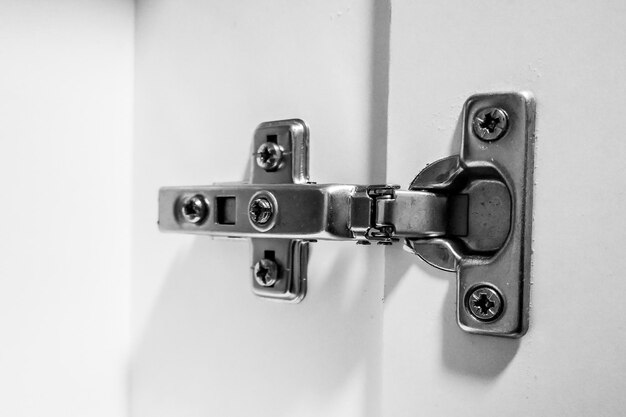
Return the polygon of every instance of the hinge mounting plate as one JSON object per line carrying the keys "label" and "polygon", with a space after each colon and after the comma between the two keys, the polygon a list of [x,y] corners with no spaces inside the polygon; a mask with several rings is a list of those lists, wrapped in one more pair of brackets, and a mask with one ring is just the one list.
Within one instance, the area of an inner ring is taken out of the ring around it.
{"label": "hinge mounting plate", "polygon": [[[449,193],[460,187],[464,187],[457,195],[469,195],[468,230],[465,237],[422,239],[407,239],[406,243],[411,250],[427,262],[439,268],[457,272],[457,316],[459,325],[468,332],[501,336],[518,337],[524,334],[528,328],[531,255],[532,195],[533,186],[535,102],[529,93],[475,94],[464,105],[461,150],[459,155],[446,158],[430,165],[417,176],[410,186],[410,190],[425,190]],[[506,129],[495,139],[483,139],[476,133],[478,121],[488,109],[497,109],[496,118],[502,114],[506,117]],[[510,213],[510,222],[490,221],[490,217],[501,215],[504,211]]]}

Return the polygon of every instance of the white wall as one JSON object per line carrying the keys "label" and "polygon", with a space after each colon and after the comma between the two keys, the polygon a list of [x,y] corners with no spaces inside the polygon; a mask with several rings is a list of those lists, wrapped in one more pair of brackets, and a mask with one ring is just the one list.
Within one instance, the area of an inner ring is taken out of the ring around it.
{"label": "white wall", "polygon": [[439,271],[396,250],[388,251],[384,324],[384,416],[440,415],[573,416],[622,416],[626,407],[625,305],[626,285],[622,262],[626,232],[624,217],[624,158],[626,146],[622,133],[626,112],[626,5],[619,1],[472,1],[424,2],[394,0],[392,17],[389,114],[388,181],[407,183],[426,164],[458,150],[458,120],[464,100],[475,92],[531,90],[538,100],[530,331],[520,340],[510,340],[465,334],[456,326],[455,275]]}
{"label": "white wall", "polygon": [[0,8],[0,183],[3,193],[0,216],[3,220],[0,230],[0,413],[4,416],[124,416],[127,409],[126,363],[128,342],[130,234],[130,163],[132,118],[133,2],[123,0],[18,0],[1,0]]}
{"label": "white wall", "polygon": [[362,248],[351,243],[319,242],[314,245],[309,268],[309,292],[304,302],[298,305],[278,304],[251,295],[249,244],[243,241],[225,241],[187,235],[162,234],[157,231],[157,190],[162,185],[187,185],[242,180],[254,128],[260,122],[300,116],[311,124],[311,179],[319,182],[378,183],[384,180],[385,160],[388,7],[384,2],[316,1],[178,1],[154,0],[137,3],[136,130],[134,156],[133,273],[133,326],[135,338],[132,384],[132,409],[134,417],[183,416],[380,416],[383,253],[378,247]]}

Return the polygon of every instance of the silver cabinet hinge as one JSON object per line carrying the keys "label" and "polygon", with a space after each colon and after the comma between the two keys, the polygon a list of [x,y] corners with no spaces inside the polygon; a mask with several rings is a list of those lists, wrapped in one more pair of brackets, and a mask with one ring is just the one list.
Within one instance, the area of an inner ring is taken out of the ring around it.
{"label": "silver cabinet hinge", "polygon": [[306,294],[308,252],[309,243],[318,240],[354,240],[359,244],[389,245],[402,240],[408,250],[437,268],[457,272],[458,281],[457,302],[458,322],[462,329],[474,333],[518,337],[525,333],[528,323],[534,129],[535,104],[532,97],[525,93],[473,95],[464,105],[461,153],[432,163],[419,173],[406,191],[395,185],[314,184],[309,181],[308,163],[309,131],[305,122],[295,119],[263,123],[255,130],[251,159],[252,171],[248,182],[185,187],[162,187],[159,192],[159,228],[168,231],[236,238],[250,238],[252,243],[252,282],[254,292],[261,297],[298,303]]}

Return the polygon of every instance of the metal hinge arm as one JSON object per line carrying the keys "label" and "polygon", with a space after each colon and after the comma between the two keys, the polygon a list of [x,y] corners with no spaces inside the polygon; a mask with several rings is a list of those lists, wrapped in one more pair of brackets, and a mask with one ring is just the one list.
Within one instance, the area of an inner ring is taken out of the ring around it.
{"label": "metal hinge arm", "polygon": [[393,227],[393,237],[415,238],[434,237],[446,235],[447,221],[447,196],[423,191],[415,191],[395,190],[391,196],[377,197],[375,201],[375,227],[379,228],[386,227]]}
{"label": "metal hinge arm", "polygon": [[[408,237],[414,238],[443,236],[446,230],[446,197],[425,191],[403,191],[392,189],[386,193],[379,193],[380,186],[341,185],[337,184],[270,184],[266,185],[250,184],[229,184],[198,187],[162,187],[159,196],[160,203],[159,226],[162,231],[168,231],[228,237],[305,239],[310,240],[362,240],[385,241],[393,238]],[[259,198],[268,201],[271,213],[267,224],[259,225],[250,216],[253,205]],[[192,223],[185,214],[189,203],[195,199],[205,206],[203,217]]]}

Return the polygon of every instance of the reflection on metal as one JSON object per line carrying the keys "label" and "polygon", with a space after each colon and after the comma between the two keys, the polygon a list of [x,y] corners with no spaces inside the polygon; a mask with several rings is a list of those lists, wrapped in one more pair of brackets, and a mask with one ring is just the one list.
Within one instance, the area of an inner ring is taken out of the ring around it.
{"label": "reflection on metal", "polygon": [[511,93],[472,96],[465,104],[463,137],[460,153],[429,165],[413,181],[407,191],[393,185],[376,185],[316,184],[308,182],[308,128],[303,121],[294,119],[260,124],[254,136],[251,177],[247,183],[186,187],[163,187],[159,195],[159,224],[161,230],[236,238],[251,238],[252,250],[253,291],[259,296],[298,303],[305,295],[309,242],[317,240],[355,240],[360,244],[376,243],[386,245],[404,239],[406,249],[438,268],[457,272],[458,282],[457,308],[459,325],[465,330],[474,333],[514,337],[522,336],[527,329],[534,136],[534,101],[528,94]]}

